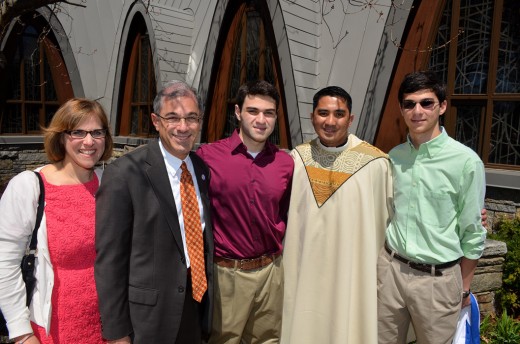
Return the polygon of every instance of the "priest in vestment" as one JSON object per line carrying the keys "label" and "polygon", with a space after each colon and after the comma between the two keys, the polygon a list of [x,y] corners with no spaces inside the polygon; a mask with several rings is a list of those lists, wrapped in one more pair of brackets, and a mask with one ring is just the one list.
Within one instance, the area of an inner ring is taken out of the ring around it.
{"label": "priest in vestment", "polygon": [[350,95],[340,87],[331,86],[318,91],[314,97],[311,119],[318,137],[310,142],[297,147],[290,153],[295,161],[292,190],[284,250],[285,285],[281,343],[306,344],[324,343],[331,344],[340,343],[344,344],[377,343],[377,259],[384,242],[385,232],[391,215],[392,195],[392,178],[387,155],[347,131],[353,120],[351,112],[352,103]]}

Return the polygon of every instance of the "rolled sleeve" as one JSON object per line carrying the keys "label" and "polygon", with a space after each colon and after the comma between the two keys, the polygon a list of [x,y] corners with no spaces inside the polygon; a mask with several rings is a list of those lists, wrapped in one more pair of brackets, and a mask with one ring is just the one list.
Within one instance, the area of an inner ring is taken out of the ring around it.
{"label": "rolled sleeve", "polygon": [[459,236],[464,257],[468,259],[479,259],[483,253],[487,230],[481,225],[481,211],[484,206],[484,202],[486,186],[485,181],[485,170],[482,162],[471,160],[466,163],[461,178],[461,196],[459,200],[459,205],[460,213],[458,218]]}

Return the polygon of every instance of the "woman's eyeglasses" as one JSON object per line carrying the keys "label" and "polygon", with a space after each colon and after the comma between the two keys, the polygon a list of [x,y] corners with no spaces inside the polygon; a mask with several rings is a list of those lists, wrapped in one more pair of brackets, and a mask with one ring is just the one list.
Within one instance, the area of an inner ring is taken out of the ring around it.
{"label": "woman's eyeglasses", "polygon": [[64,132],[68,134],[73,138],[76,139],[83,139],[88,135],[86,134],[90,134],[93,139],[96,139],[105,138],[107,131],[106,129],[96,129],[91,131],[83,130],[68,130]]}
{"label": "woman's eyeglasses", "polygon": [[431,99],[425,99],[418,102],[416,102],[409,100],[404,100],[402,104],[402,108],[407,110],[411,110],[415,108],[416,104],[420,104],[423,109],[428,110],[432,110],[435,106],[438,103]]}

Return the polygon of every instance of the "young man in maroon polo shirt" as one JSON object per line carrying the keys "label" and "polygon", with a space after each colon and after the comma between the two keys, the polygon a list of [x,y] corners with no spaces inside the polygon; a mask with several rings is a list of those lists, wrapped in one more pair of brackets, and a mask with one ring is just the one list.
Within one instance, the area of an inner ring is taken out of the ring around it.
{"label": "young man in maroon polo shirt", "polygon": [[263,80],[242,85],[238,90],[235,114],[239,124],[232,136],[214,143],[201,146],[197,152],[211,169],[210,193],[215,245],[215,301],[212,334],[209,343],[239,343],[243,341],[250,343],[278,343],[280,336],[283,296],[282,241],[285,233],[294,162],[291,157],[267,141],[275,126],[279,101],[279,94],[275,87]]}

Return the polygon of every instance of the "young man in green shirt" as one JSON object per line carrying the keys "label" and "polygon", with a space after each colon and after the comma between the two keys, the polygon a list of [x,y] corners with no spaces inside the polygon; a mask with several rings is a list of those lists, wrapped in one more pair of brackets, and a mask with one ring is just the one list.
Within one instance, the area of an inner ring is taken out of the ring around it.
{"label": "young man in green shirt", "polygon": [[405,343],[409,324],[413,323],[418,343],[450,343],[455,332],[460,309],[470,304],[469,289],[478,260],[483,252],[486,231],[481,222],[481,210],[484,206],[485,184],[485,173],[482,161],[471,149],[449,137],[439,123],[439,117],[445,113],[447,106],[445,87],[432,72],[415,72],[407,75],[401,85],[398,95],[402,115],[409,131],[407,142],[395,147],[389,154],[393,166],[395,215],[387,229],[385,246],[378,259],[378,329],[379,343]]}

